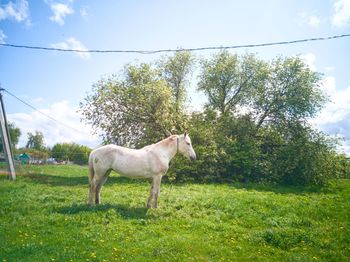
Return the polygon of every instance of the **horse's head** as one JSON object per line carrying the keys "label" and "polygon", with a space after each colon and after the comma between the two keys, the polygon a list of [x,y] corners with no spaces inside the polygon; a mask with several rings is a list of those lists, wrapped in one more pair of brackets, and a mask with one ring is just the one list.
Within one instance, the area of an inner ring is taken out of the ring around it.
{"label": "horse's head", "polygon": [[196,154],[192,146],[191,139],[187,133],[183,133],[185,134],[179,136],[178,139],[178,152],[179,152],[186,157],[187,157],[191,160],[196,160]]}

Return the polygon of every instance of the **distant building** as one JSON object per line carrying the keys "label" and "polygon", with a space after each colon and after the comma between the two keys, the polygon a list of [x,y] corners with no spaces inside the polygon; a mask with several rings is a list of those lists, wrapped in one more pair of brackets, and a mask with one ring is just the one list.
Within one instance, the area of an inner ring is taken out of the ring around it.
{"label": "distant building", "polygon": [[29,164],[31,159],[31,158],[28,154],[24,153],[20,154],[17,158],[21,163],[22,164]]}

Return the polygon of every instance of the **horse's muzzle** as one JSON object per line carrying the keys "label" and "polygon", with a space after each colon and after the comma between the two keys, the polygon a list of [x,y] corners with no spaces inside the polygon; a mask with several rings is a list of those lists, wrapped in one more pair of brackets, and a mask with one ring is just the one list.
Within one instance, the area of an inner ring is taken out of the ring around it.
{"label": "horse's muzzle", "polygon": [[190,160],[192,161],[196,160],[196,156],[190,156]]}

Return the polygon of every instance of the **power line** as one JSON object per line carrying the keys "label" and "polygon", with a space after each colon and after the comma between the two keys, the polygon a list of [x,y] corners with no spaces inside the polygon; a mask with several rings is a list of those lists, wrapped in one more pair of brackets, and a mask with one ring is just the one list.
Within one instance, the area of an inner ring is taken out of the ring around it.
{"label": "power line", "polygon": [[5,92],[19,101],[37,112],[53,121],[57,123],[73,130],[77,132],[81,133],[81,130],[79,130],[66,124],[66,123],[60,121],[45,113],[39,110],[30,104],[23,100],[18,97],[7,90],[3,88],[0,88],[0,92],[3,91]]}
{"label": "power line", "polygon": [[261,47],[281,45],[285,45],[317,41],[322,41],[350,37],[350,34],[341,34],[343,35],[338,35],[323,37],[311,38],[295,40],[287,41],[272,42],[256,44],[235,45],[227,46],[202,47],[194,48],[167,49],[151,50],[90,50],[72,49],[68,49],[49,47],[23,45],[0,43],[0,46],[19,48],[31,49],[49,51],[71,52],[88,53],[126,53],[149,54],[164,53],[168,52],[189,51],[219,50],[224,49],[233,49],[248,48]]}

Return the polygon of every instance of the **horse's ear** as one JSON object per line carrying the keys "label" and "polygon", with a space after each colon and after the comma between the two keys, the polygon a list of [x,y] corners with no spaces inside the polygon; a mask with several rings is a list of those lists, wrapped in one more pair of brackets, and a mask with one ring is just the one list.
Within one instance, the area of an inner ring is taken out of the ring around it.
{"label": "horse's ear", "polygon": [[185,132],[184,135],[185,138],[187,136],[187,132]]}
{"label": "horse's ear", "polygon": [[172,135],[172,134],[169,130],[165,130],[165,133],[168,137]]}

